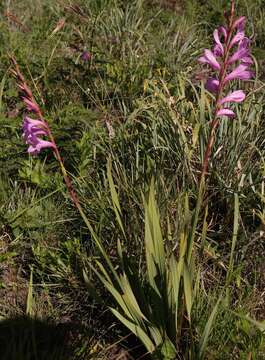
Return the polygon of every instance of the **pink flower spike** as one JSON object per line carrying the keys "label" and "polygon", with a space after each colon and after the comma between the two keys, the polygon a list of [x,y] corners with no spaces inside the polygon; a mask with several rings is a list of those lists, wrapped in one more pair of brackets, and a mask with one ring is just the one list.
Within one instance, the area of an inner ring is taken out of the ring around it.
{"label": "pink flower spike", "polygon": [[232,38],[232,39],[229,45],[229,48],[231,48],[237,43],[241,41],[245,38],[245,36],[244,32],[240,31]]}
{"label": "pink flower spike", "polygon": [[224,48],[220,40],[219,35],[219,31],[216,29],[215,29],[213,34],[216,45],[216,49],[217,47],[222,57],[224,54]]}
{"label": "pink flower spike", "polygon": [[224,108],[225,109],[221,109],[217,112],[216,116],[219,117],[223,116],[234,117],[235,115],[235,114],[232,110]]}
{"label": "pink flower spike", "polygon": [[22,99],[24,102],[26,106],[28,111],[35,113],[39,113],[40,111],[40,110],[37,104],[34,102],[25,97],[22,97]]}
{"label": "pink flower spike", "polygon": [[228,102],[233,102],[238,103],[243,102],[246,96],[245,94],[242,90],[238,90],[231,93],[222,99],[220,100],[219,104],[221,104],[221,105]]}
{"label": "pink flower spike", "polygon": [[217,93],[217,92],[219,88],[219,81],[217,79],[213,78],[209,78],[206,83],[205,86],[205,87],[208,91],[213,93]]}
{"label": "pink flower spike", "polygon": [[204,54],[205,55],[201,57],[197,60],[200,62],[209,64],[212,68],[216,70],[220,70],[220,65],[217,61],[214,55],[211,50],[205,49]]}
{"label": "pink flower spike", "polygon": [[224,81],[225,83],[232,80],[237,79],[243,80],[247,80],[251,78],[253,74],[251,71],[247,70],[247,65],[240,64],[229,74],[225,77]]}

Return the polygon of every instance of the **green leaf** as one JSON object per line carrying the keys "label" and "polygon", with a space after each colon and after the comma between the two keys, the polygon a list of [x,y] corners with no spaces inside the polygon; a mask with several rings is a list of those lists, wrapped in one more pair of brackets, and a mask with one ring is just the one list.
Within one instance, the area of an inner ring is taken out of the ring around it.
{"label": "green leaf", "polygon": [[110,159],[108,160],[107,169],[107,175],[110,189],[111,193],[112,203],[113,203],[113,207],[116,217],[118,223],[124,236],[125,237],[126,237],[124,229],[121,218],[121,209],[118,196],[114,183],[111,171],[112,167]]}
{"label": "green leaf", "polygon": [[[155,196],[154,181],[152,180],[149,193],[148,202],[145,202],[145,241],[147,269],[149,281],[151,285],[160,297],[160,292],[165,284],[165,280],[166,266],[164,244],[160,224],[160,217],[158,212],[157,205],[155,200]],[[158,288],[156,280],[157,278],[160,283]]]}
{"label": "green leaf", "polygon": [[262,321],[258,321],[249,317],[250,316],[240,314],[233,311],[230,312],[232,313],[238,317],[240,317],[240,318],[248,321],[255,326],[263,333],[265,333],[265,320]]}
{"label": "green leaf", "polygon": [[204,189],[204,182],[202,181],[201,180],[200,185],[197,200],[195,209],[193,212],[192,218],[191,227],[187,241],[187,257],[188,263],[190,263],[192,255],[193,246],[196,232],[197,225],[199,220],[199,214],[203,197]]}
{"label": "green leaf", "polygon": [[[116,302],[121,308],[127,317],[131,319],[132,320],[134,320],[129,309],[120,292],[116,288],[114,284],[106,279],[104,274],[102,275],[94,268],[92,264],[90,264],[91,268],[95,273],[98,277],[104,286],[109,292],[112,295]],[[102,266],[101,269],[103,268]]]}
{"label": "green leaf", "polygon": [[143,313],[142,312],[136,299],[125,273],[121,278],[122,287],[123,293],[123,297],[124,301],[127,305],[131,312],[133,318],[136,319],[139,324],[143,323],[143,320],[147,320]]}
{"label": "green leaf", "polygon": [[202,336],[200,340],[199,347],[199,353],[201,359],[203,355],[209,338],[209,336],[213,326],[213,322],[216,316],[221,297],[220,297],[217,302],[213,309],[209,318],[205,326]]}
{"label": "green leaf", "polygon": [[230,258],[228,270],[227,275],[227,282],[229,282],[230,281],[233,270],[234,260],[234,253],[237,240],[239,225],[239,219],[240,215],[239,208],[239,198],[237,193],[235,193],[234,196],[234,218],[233,229],[232,244],[230,254]]}
{"label": "green leaf", "polygon": [[174,314],[174,324],[171,325],[175,335],[176,331],[178,322],[178,316],[179,296],[180,282],[182,271],[183,271],[184,259],[182,258],[177,262],[174,254],[172,254],[169,261],[169,272],[168,270],[169,278],[168,284],[169,298],[171,292],[171,301],[169,302],[170,306],[172,309],[172,317]]}
{"label": "green leaf", "polygon": [[175,347],[172,342],[168,339],[166,339],[163,343],[161,349],[161,355],[162,355],[164,360],[171,360],[176,359],[177,352]]}
{"label": "green leaf", "polygon": [[192,300],[192,283],[190,270],[185,261],[183,269],[184,287],[184,289],[186,305],[188,316],[189,321],[191,320],[191,316]]}
{"label": "green leaf", "polygon": [[155,349],[155,347],[152,341],[145,331],[139,326],[131,321],[128,320],[115,309],[114,308],[110,308],[110,309],[115,316],[130,330],[137,336],[144,345],[148,351],[149,353],[153,353]]}

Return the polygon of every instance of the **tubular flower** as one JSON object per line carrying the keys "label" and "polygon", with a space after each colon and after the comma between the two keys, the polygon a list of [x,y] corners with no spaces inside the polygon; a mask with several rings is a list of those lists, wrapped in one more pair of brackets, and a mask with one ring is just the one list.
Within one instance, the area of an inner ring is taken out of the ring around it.
{"label": "tubular flower", "polygon": [[206,82],[205,87],[208,91],[216,95],[216,106],[215,117],[227,116],[231,117],[235,115],[233,111],[222,107],[223,104],[232,102],[237,103],[243,102],[245,98],[245,93],[241,90],[235,91],[224,97],[223,96],[223,92],[230,82],[234,80],[249,80],[253,76],[253,72],[249,70],[249,66],[253,63],[250,52],[250,40],[246,37],[244,29],[245,27],[246,18],[242,16],[229,23],[227,27],[222,26],[213,32],[214,44],[212,51],[207,49],[204,50],[204,55],[197,60],[200,62],[209,65],[212,69],[213,74],[208,79]]}
{"label": "tubular flower", "polygon": [[217,93],[219,89],[219,80],[218,80],[214,78],[209,78],[206,83],[205,86],[207,90],[213,93]]}
{"label": "tubular flower", "polygon": [[204,54],[204,56],[200,57],[199,60],[202,63],[206,63],[210,65],[214,70],[220,70],[221,68],[221,67],[212,51],[207,49],[205,49]]}
{"label": "tubular flower", "polygon": [[232,102],[239,103],[245,100],[245,94],[242,90],[238,90],[231,93],[219,101],[219,102],[221,105],[228,102]]}
{"label": "tubular flower", "polygon": [[28,152],[29,153],[33,155],[35,155],[39,153],[42,149],[49,148],[55,148],[55,145],[51,142],[43,139],[39,137],[42,136],[48,136],[48,128],[45,122],[41,120],[31,119],[30,117],[26,116],[25,115],[22,128],[23,130],[23,137],[25,142],[29,145]]}

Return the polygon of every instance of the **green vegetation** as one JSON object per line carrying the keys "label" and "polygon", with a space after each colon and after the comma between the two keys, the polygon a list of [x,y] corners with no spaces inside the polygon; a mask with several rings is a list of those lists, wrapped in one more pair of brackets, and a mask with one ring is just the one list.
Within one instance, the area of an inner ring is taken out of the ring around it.
{"label": "green vegetation", "polygon": [[[204,88],[205,69],[196,61],[205,47],[210,48],[213,30],[224,22],[223,13],[228,1],[122,0],[35,0],[6,0],[0,3],[0,314],[0,348],[4,360],[69,359],[83,360],[146,359],[166,359],[265,359],[265,276],[265,126],[265,24],[265,0],[237,1],[237,14],[247,16],[247,33],[251,39],[257,77],[241,85],[247,94],[246,101],[236,106],[236,119],[222,119],[212,151],[205,188],[199,187],[202,162],[209,134],[209,123],[212,116],[212,96]],[[50,149],[34,157],[29,156],[22,138],[23,105],[18,96],[15,79],[11,76],[9,53],[14,55],[51,128],[89,224],[88,228],[73,205],[57,163]],[[81,57],[85,50],[92,55],[87,62]]]}

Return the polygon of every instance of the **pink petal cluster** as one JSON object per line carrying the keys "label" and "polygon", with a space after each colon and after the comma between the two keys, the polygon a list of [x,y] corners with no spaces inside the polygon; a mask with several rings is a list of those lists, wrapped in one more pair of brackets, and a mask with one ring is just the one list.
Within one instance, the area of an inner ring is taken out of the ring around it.
{"label": "pink petal cluster", "polygon": [[47,148],[55,148],[55,146],[52,142],[44,140],[39,136],[47,136],[48,134],[48,129],[46,124],[44,121],[40,120],[33,119],[28,116],[24,117],[23,125],[22,130],[23,128],[23,137],[25,141],[29,146],[28,151],[29,154],[35,155],[39,153],[42,149]]}
{"label": "pink petal cluster", "polygon": [[216,117],[225,116],[233,117],[235,115],[233,111],[227,108],[222,108],[222,105],[226,103],[238,103],[244,101],[245,95],[241,89],[230,93],[222,99],[220,99],[222,92],[229,82],[233,80],[249,80],[253,75],[252,71],[249,70],[249,66],[253,63],[250,52],[250,40],[245,35],[244,29],[246,20],[245,17],[240,17],[234,21],[231,27],[227,28],[223,26],[215,30],[213,34],[215,44],[214,45],[213,50],[205,49],[204,51],[204,55],[199,58],[198,61],[211,67],[213,71],[214,75],[209,78],[208,79],[205,86],[208,91],[215,93],[218,99]]}

